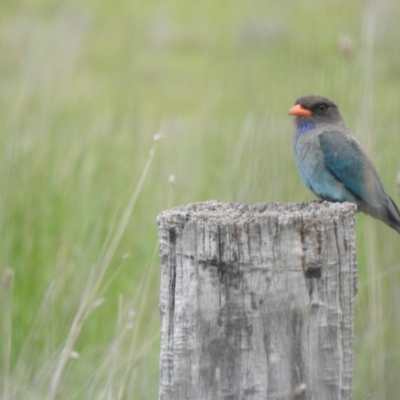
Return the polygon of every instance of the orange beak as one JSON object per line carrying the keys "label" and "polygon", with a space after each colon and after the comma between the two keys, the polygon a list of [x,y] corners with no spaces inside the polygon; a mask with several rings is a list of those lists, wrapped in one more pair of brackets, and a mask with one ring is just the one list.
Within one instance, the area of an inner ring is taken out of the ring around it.
{"label": "orange beak", "polygon": [[298,116],[308,117],[312,115],[312,113],[311,111],[304,108],[299,104],[298,104],[294,106],[289,110],[289,115]]}

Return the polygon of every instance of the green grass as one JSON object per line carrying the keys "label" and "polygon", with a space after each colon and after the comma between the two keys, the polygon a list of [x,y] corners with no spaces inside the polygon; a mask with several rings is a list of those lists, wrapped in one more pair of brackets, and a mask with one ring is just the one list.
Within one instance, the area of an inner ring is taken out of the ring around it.
{"label": "green grass", "polygon": [[[206,0],[202,2],[107,1],[61,2],[20,0],[2,2],[0,17],[0,268],[2,275],[0,312],[1,374],[0,387],[1,399],[153,399],[157,397],[159,337],[157,232],[156,217],[160,211],[174,205],[209,199],[250,202],[269,201],[298,202],[314,198],[304,187],[295,168],[291,145],[293,126],[286,113],[298,96],[313,93],[325,95],[337,101],[349,126],[371,155],[391,196],[399,203],[394,180],[399,169],[400,69],[397,46],[399,7],[394,0],[377,9],[360,1],[247,2]],[[356,308],[354,399],[398,398],[400,365],[400,299],[399,236],[381,223],[357,215],[359,286]],[[346,60],[337,44],[339,35],[352,36],[356,48],[355,57]],[[161,132],[166,138],[154,144],[153,134]],[[168,184],[170,174],[176,175],[176,185]]]}

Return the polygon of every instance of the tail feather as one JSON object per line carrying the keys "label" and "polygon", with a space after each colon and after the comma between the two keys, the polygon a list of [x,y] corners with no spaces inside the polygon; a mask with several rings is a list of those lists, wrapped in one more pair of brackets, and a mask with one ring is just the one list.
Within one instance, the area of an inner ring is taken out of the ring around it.
{"label": "tail feather", "polygon": [[378,208],[372,207],[368,204],[364,204],[360,207],[361,211],[373,217],[382,221],[389,226],[395,230],[400,234],[400,213],[399,209],[392,199],[388,195],[385,204]]}

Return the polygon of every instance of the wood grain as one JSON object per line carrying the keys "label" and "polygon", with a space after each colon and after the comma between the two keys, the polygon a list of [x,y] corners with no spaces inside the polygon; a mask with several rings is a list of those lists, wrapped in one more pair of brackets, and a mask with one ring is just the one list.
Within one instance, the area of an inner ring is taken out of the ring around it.
{"label": "wood grain", "polygon": [[268,203],[251,205],[222,203],[212,201],[181,206],[161,213],[158,218],[161,267],[160,309],[161,313],[160,400],[201,399],[315,399],[351,399],[353,358],[353,311],[357,280],[354,225],[355,205],[347,204],[313,202],[301,204]]}

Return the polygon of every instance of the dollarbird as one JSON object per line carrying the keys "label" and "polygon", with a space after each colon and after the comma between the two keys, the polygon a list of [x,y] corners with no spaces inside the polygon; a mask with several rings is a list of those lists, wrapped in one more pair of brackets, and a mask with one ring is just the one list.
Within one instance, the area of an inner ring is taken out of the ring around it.
{"label": "dollarbird", "polygon": [[382,221],[400,234],[400,211],[394,202],[385,190],[376,169],[368,155],[346,126],[335,103],[328,99],[320,96],[312,95],[298,98],[294,105],[290,110],[288,114],[295,117],[296,127],[293,143],[296,162],[301,177],[308,189],[321,199],[334,202],[350,202],[357,204],[357,210],[362,212]]}

